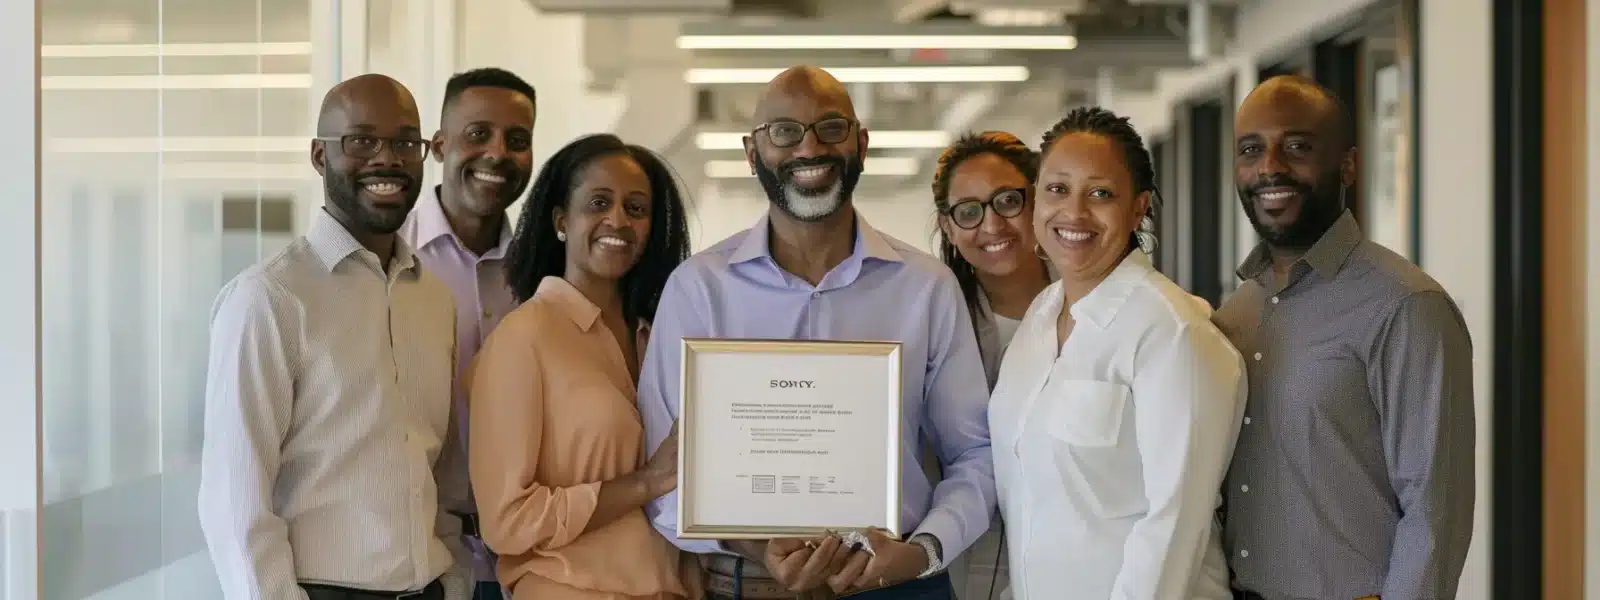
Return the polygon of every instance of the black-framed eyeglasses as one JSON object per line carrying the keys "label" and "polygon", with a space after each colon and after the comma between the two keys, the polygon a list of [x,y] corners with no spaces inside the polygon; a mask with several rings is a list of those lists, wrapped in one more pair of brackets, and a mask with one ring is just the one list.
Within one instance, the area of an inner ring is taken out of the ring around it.
{"label": "black-framed eyeglasses", "polygon": [[342,153],[347,156],[359,159],[370,159],[380,154],[386,146],[394,153],[396,157],[409,162],[421,161],[426,157],[430,146],[430,141],[419,138],[389,138],[366,134],[349,134],[337,137],[316,137],[315,139],[327,142],[338,142]]}
{"label": "black-framed eyeglasses", "polygon": [[848,139],[852,130],[857,123],[848,117],[831,117],[808,125],[792,120],[776,120],[758,126],[752,133],[765,132],[771,144],[779,148],[792,147],[802,142],[808,131],[814,132],[819,143],[828,144],[839,144]]}
{"label": "black-framed eyeglasses", "polygon": [[954,224],[963,229],[975,229],[981,225],[991,207],[997,215],[1003,218],[1010,218],[1021,214],[1027,203],[1026,190],[1018,188],[1009,188],[997,192],[988,200],[965,200],[952,205],[946,214]]}

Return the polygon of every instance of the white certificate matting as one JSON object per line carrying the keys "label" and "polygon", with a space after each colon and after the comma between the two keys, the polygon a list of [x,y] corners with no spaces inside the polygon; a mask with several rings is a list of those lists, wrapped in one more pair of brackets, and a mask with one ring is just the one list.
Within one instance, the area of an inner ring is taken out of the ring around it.
{"label": "white certificate matting", "polygon": [[680,397],[678,537],[693,539],[739,539],[820,535],[828,530],[841,532],[876,527],[899,536],[901,345],[894,342],[788,341],[684,339]]}

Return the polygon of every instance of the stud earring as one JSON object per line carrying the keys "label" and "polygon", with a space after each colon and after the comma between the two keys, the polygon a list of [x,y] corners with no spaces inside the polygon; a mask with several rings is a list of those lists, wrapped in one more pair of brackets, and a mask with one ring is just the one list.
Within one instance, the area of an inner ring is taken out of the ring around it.
{"label": "stud earring", "polygon": [[1034,249],[1034,253],[1039,259],[1048,261],[1049,259],[1048,255],[1044,252],[1041,245],[1036,244]]}
{"label": "stud earring", "polygon": [[564,231],[558,231],[556,235],[558,241],[566,242],[566,235]]}

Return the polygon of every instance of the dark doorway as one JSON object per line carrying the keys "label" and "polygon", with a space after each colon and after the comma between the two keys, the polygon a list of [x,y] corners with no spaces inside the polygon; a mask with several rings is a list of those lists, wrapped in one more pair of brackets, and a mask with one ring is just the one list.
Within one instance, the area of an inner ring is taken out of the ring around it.
{"label": "dark doorway", "polygon": [[1188,105],[1188,122],[1192,150],[1189,154],[1191,182],[1188,190],[1190,207],[1188,228],[1191,233],[1188,251],[1191,257],[1191,293],[1206,299],[1214,307],[1220,306],[1222,295],[1221,234],[1221,193],[1225,166],[1220,157],[1223,146],[1223,104],[1217,100],[1209,100]]}

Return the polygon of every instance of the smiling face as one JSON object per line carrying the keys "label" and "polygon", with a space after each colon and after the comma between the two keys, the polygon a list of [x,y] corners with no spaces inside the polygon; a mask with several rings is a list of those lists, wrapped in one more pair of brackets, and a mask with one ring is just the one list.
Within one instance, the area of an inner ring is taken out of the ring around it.
{"label": "smiling face", "polygon": [[373,78],[354,82],[342,90],[344,97],[328,105],[319,121],[319,139],[312,144],[312,162],[323,179],[329,213],[356,236],[392,234],[402,226],[421,191],[426,142],[420,135],[419,118],[414,101],[398,84]]}
{"label": "smiling face", "polygon": [[600,279],[619,280],[639,261],[650,234],[653,197],[650,179],[632,156],[618,153],[596,158],[580,171],[566,205],[555,210],[556,231],[564,232],[568,273],[575,269]]}
{"label": "smiling face", "polygon": [[1341,190],[1354,181],[1355,153],[1341,129],[1336,104],[1305,86],[1271,80],[1249,96],[1238,111],[1236,119],[1236,187],[1243,207],[1256,232],[1268,243],[1283,248],[1306,248],[1314,244],[1344,212]]}
{"label": "smiling face", "polygon": [[532,174],[532,131],[534,124],[534,108],[531,100],[519,92],[498,87],[480,86],[466,89],[448,105],[440,132],[434,137],[434,156],[443,163],[445,196],[453,209],[462,210],[481,217],[503,212],[524,192]]}
{"label": "smiling face", "polygon": [[[992,153],[984,153],[961,161],[950,175],[948,203],[952,212],[940,217],[941,229],[960,253],[978,272],[1003,278],[1014,273],[1027,261],[1037,260],[1033,251],[1035,244],[1032,225],[1033,216],[1028,205],[1029,184],[1024,174],[1004,158]],[[968,223],[979,218],[981,222],[974,228],[964,228],[957,224],[958,220]]]}
{"label": "smiling face", "polygon": [[799,221],[816,222],[836,214],[850,199],[863,171],[866,148],[866,134],[857,121],[849,99],[841,87],[820,85],[813,81],[801,80],[772,88],[764,97],[760,111],[763,121],[744,142],[747,158],[772,203],[786,214]]}
{"label": "smiling face", "polygon": [[1064,280],[1091,282],[1100,280],[1117,266],[1130,250],[1132,236],[1149,205],[1151,192],[1136,192],[1123,149],[1113,139],[1096,134],[1079,132],[1067,135],[1054,142],[1042,161],[1034,198],[1034,232],[1041,246]]}

